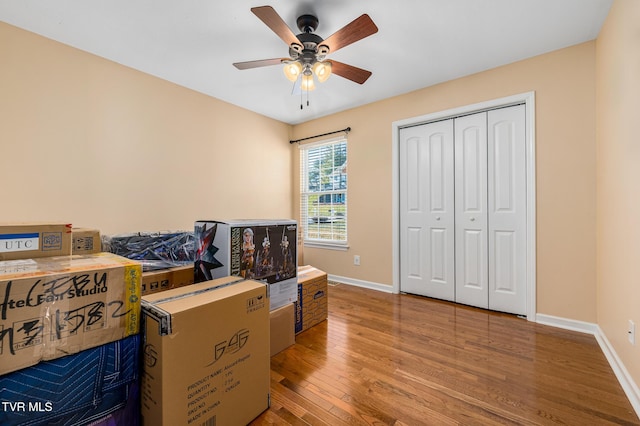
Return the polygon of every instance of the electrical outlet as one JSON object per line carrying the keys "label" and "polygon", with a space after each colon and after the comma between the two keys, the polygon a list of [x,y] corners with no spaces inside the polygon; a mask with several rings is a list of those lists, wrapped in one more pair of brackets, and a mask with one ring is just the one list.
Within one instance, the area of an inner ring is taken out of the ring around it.
{"label": "electrical outlet", "polygon": [[360,256],[358,255],[354,255],[354,265],[359,266],[360,266]]}
{"label": "electrical outlet", "polygon": [[631,320],[629,320],[628,325],[628,339],[631,344],[635,346],[635,323]]}

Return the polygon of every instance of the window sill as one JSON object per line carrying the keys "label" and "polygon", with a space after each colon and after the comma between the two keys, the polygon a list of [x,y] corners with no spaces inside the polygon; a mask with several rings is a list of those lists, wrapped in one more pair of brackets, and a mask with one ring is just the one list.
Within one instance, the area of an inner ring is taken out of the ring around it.
{"label": "window sill", "polygon": [[328,249],[332,250],[347,251],[349,248],[348,244],[342,244],[326,242],[304,241],[304,247],[315,248]]}

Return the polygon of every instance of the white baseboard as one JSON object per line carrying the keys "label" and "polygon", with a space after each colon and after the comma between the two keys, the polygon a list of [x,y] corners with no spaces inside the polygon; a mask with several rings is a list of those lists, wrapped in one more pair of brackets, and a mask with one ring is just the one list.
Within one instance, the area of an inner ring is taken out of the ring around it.
{"label": "white baseboard", "polygon": [[536,316],[536,322],[542,324],[573,331],[581,332],[596,335],[598,328],[596,324],[548,315],[538,313]]}
{"label": "white baseboard", "polygon": [[595,336],[604,354],[612,368],[622,387],[637,415],[640,417],[640,390],[628,372],[604,333],[598,326]]}
{"label": "white baseboard", "polygon": [[543,324],[569,330],[592,334],[595,338],[604,354],[621,386],[637,415],[640,417],[640,390],[628,372],[604,333],[597,324],[590,323],[541,314],[536,314],[536,322]]}
{"label": "white baseboard", "polygon": [[351,285],[384,292],[388,293],[392,293],[393,287],[388,285],[373,282],[361,280],[328,274],[328,280]]}

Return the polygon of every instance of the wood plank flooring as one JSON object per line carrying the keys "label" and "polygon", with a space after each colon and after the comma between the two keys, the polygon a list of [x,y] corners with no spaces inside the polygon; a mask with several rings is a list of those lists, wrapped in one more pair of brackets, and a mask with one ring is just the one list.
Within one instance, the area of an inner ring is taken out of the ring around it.
{"label": "wood plank flooring", "polygon": [[410,295],[394,295],[342,284],[329,287],[329,319],[296,336],[296,343],[271,359],[271,407],[255,420],[252,425],[477,425],[640,425],[639,420],[593,336],[536,324],[517,317]]}

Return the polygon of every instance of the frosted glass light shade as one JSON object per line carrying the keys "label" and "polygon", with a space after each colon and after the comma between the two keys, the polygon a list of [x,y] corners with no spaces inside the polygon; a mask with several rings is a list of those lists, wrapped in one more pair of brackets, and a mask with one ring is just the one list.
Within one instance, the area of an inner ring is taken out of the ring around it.
{"label": "frosted glass light shade", "polygon": [[331,62],[316,62],[313,66],[313,71],[316,76],[321,83],[326,81],[330,77],[332,69]]}
{"label": "frosted glass light shade", "polygon": [[302,65],[298,62],[296,61],[288,63],[285,63],[283,70],[285,75],[290,81],[295,82],[298,78],[300,75],[302,71]]}
{"label": "frosted glass light shade", "polygon": [[301,85],[301,90],[306,91],[311,91],[315,90],[315,84],[314,79],[312,75],[304,75],[302,76]]}

